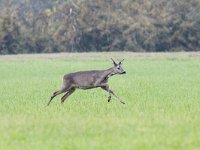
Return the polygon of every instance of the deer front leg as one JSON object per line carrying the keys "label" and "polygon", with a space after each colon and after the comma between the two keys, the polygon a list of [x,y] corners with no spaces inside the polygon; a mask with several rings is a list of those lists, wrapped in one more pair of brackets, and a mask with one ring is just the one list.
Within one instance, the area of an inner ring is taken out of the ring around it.
{"label": "deer front leg", "polygon": [[108,102],[110,102],[111,98],[111,93],[109,91],[109,87],[105,86],[101,87],[101,88],[109,93]]}
{"label": "deer front leg", "polygon": [[109,102],[111,98],[111,94],[117,98],[122,104],[125,104],[125,102],[118,97],[110,88],[109,90],[109,86],[106,84],[102,86],[101,87],[101,88],[107,91],[108,92],[109,92],[108,102]]}
{"label": "deer front leg", "polygon": [[115,94],[112,90],[109,90],[109,92],[113,95],[123,104],[124,104],[126,103],[122,100],[116,95]]}

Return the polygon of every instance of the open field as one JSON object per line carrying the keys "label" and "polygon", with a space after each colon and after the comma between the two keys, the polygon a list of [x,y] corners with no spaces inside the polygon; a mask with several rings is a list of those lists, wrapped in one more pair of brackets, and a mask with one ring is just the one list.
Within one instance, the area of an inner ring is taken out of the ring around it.
{"label": "open field", "polygon": [[[0,150],[53,150],[57,149],[68,150],[129,150],[138,149],[147,150],[164,149],[168,150],[175,149],[196,150],[200,148],[200,53],[127,53],[114,53],[52,54],[30,55],[4,56],[0,56]],[[85,90],[78,90],[61,106],[60,101],[61,95],[55,98],[49,107],[45,107],[53,91],[60,88],[62,76],[67,73],[81,70],[100,69],[108,69],[111,65],[110,57],[120,60],[122,56],[125,60],[123,67],[127,73],[126,75],[117,75],[110,78],[109,82],[111,87],[115,93],[124,99],[127,104],[123,105],[113,97],[110,103],[107,102],[107,93],[100,89]]]}

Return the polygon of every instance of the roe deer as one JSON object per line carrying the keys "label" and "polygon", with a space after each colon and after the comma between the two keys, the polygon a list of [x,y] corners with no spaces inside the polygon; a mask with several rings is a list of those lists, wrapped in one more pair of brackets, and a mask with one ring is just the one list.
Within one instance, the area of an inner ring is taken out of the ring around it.
{"label": "roe deer", "polygon": [[50,104],[54,97],[62,93],[66,93],[65,94],[61,99],[61,103],[63,104],[67,97],[71,95],[75,90],[76,89],[88,89],[101,87],[101,88],[109,93],[108,102],[110,102],[111,98],[111,94],[117,98],[122,104],[125,104],[125,102],[120,99],[109,87],[108,82],[109,77],[116,74],[124,74],[126,73],[121,66],[124,59],[117,64],[111,57],[111,61],[112,60],[114,66],[113,67],[106,70],[99,70],[83,71],[72,73],[71,73],[64,75],[63,80],[63,85],[61,89],[57,91],[54,92],[50,99],[48,103],[48,105]]}

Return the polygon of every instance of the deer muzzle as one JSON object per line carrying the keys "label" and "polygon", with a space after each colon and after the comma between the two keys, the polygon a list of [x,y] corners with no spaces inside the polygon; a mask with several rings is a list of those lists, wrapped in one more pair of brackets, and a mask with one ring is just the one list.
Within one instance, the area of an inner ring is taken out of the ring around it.
{"label": "deer muzzle", "polygon": [[126,74],[126,71],[124,71],[120,74]]}

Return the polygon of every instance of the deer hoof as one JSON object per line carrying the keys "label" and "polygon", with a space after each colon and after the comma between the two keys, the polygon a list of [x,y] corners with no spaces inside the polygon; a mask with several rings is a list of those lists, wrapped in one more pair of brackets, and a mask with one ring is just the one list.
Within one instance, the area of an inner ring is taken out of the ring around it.
{"label": "deer hoof", "polygon": [[125,104],[125,102],[123,101],[119,101],[123,104]]}
{"label": "deer hoof", "polygon": [[108,97],[108,102],[110,102],[111,98],[111,96]]}

